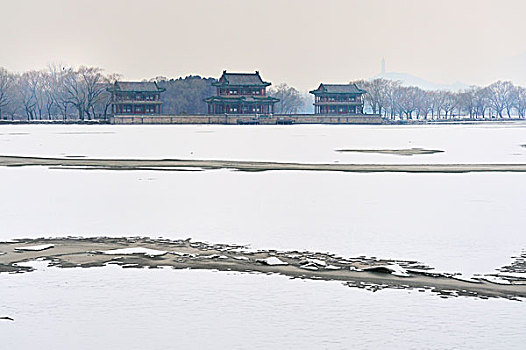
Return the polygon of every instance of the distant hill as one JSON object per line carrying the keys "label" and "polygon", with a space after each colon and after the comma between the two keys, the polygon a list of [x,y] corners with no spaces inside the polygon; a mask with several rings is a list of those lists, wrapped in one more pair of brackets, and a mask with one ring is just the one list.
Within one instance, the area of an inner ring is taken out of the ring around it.
{"label": "distant hill", "polygon": [[460,82],[456,82],[453,84],[441,84],[429,81],[413,75],[405,73],[390,72],[386,72],[378,75],[372,79],[381,78],[392,80],[401,81],[403,86],[416,86],[422,89],[427,90],[442,90],[457,91],[468,88],[469,86]]}

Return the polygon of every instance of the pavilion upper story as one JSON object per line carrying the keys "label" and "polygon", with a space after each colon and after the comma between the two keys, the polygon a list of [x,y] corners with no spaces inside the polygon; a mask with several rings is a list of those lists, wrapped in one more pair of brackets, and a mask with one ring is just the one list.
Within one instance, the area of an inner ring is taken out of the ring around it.
{"label": "pavilion upper story", "polygon": [[315,114],[330,115],[361,114],[363,114],[363,96],[367,91],[358,88],[356,84],[325,84],[321,83],[319,87],[315,90],[309,92],[315,96],[314,108],[315,106]]}
{"label": "pavilion upper story", "polygon": [[274,111],[274,104],[280,100],[267,95],[266,89],[271,83],[263,81],[258,71],[254,73],[230,73],[225,70],[220,78],[212,85],[216,87],[216,95],[203,99],[208,105],[208,114],[272,114]]}
{"label": "pavilion upper story", "polygon": [[161,114],[161,108],[162,104],[161,97],[161,93],[166,90],[158,86],[156,82],[127,82],[117,81],[108,90],[112,95],[112,112],[114,115],[125,114],[139,114],[143,115],[148,114]]}

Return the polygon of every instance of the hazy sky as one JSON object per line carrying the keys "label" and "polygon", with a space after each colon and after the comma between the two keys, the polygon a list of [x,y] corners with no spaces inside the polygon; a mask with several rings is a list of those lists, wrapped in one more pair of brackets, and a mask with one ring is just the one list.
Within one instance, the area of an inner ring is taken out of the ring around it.
{"label": "hazy sky", "polygon": [[224,68],[233,71],[260,71],[264,79],[275,83],[286,82],[302,90],[316,87],[319,82],[347,82],[354,79],[369,78],[379,73],[381,58],[385,57],[388,71],[409,73],[440,83],[486,84],[498,79],[511,79],[526,86],[526,1],[522,0],[312,0],[139,0],[0,0],[0,65],[12,71],[39,69],[54,61],[76,66],[81,64],[99,66],[110,72],[120,73],[127,79],[140,79],[158,76],[177,77],[192,74],[218,77]]}

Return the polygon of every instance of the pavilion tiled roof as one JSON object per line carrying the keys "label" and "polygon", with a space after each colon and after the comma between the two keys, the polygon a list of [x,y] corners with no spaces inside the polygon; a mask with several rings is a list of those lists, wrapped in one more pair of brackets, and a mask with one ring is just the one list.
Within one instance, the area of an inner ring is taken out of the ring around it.
{"label": "pavilion tiled roof", "polygon": [[268,86],[272,84],[263,81],[257,70],[255,73],[229,73],[225,70],[222,75],[218,82],[212,85],[219,86],[223,86],[227,85],[232,86]]}
{"label": "pavilion tiled roof", "polygon": [[159,87],[156,82],[133,82],[117,81],[114,87],[116,91],[120,91],[141,92],[160,92],[165,90]]}
{"label": "pavilion tiled roof", "polygon": [[321,83],[319,87],[315,90],[309,92],[314,94],[319,93],[324,93],[345,94],[362,94],[367,91],[358,88],[356,84],[325,84]]}

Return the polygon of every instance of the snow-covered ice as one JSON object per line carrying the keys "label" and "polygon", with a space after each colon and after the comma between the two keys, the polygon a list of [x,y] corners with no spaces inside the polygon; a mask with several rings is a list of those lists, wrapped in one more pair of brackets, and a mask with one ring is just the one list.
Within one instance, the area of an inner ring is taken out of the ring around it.
{"label": "snow-covered ice", "polygon": [[140,254],[152,257],[155,256],[161,256],[167,253],[167,251],[162,251],[148,248],[140,247],[132,247],[130,248],[125,248],[109,250],[105,251],[101,251],[101,253],[109,255],[127,255]]}
{"label": "snow-covered ice", "polygon": [[289,264],[285,262],[276,257],[267,257],[269,258],[261,259],[256,260],[267,265],[275,266],[273,265],[287,265]]}

